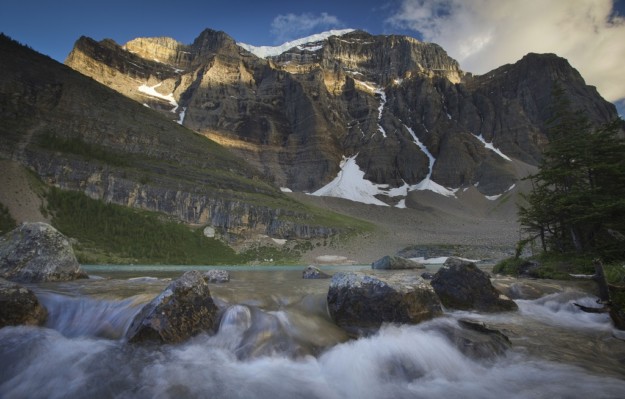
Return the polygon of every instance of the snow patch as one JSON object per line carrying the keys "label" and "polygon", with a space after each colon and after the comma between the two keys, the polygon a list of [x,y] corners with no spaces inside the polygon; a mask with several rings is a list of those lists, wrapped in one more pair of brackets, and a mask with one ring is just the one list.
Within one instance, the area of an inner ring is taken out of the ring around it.
{"label": "snow patch", "polygon": [[[265,58],[279,55],[292,48],[297,47],[302,47],[307,44],[319,42],[323,41],[332,36],[341,36],[354,31],[354,29],[343,29],[341,30],[331,30],[291,41],[283,43],[282,45],[276,46],[255,46],[243,43],[236,43],[241,47],[261,58]],[[316,51],[322,47],[322,44],[318,49],[312,50],[313,47],[309,47],[299,48],[311,51]]]}
{"label": "snow patch", "polygon": [[183,107],[182,110],[179,115],[179,119],[177,121],[178,124],[183,125],[183,123],[185,116],[187,108],[188,107]]}
{"label": "snow patch", "polygon": [[397,208],[404,209],[408,208],[406,206],[405,199],[402,199],[398,202],[399,203],[394,206]]}
{"label": "snow patch", "polygon": [[169,95],[164,95],[155,90],[156,88],[162,85],[162,82],[152,86],[148,86],[144,84],[138,87],[138,91],[152,97],[158,98],[166,101],[170,103],[174,108],[169,112],[175,113],[178,108],[178,104],[174,97],[173,93],[167,94]]}
{"label": "snow patch", "polygon": [[319,196],[326,196],[343,198],[357,202],[382,206],[389,206],[375,197],[375,195],[383,194],[383,189],[387,188],[387,185],[379,185],[369,181],[364,178],[365,174],[359,167],[355,160],[357,155],[352,156],[354,157],[343,158],[340,165],[341,169],[338,173],[336,178],[325,186],[314,192],[310,195]]}
{"label": "snow patch", "polygon": [[323,48],[323,44],[317,44],[315,45],[307,44],[305,45],[298,46],[296,47],[300,50],[304,50],[312,52],[315,52]]}
{"label": "snow patch", "polygon": [[286,244],[287,240],[288,239],[281,239],[271,238],[274,243],[281,246]]}
{"label": "snow patch", "polygon": [[387,100],[385,91],[382,89],[376,89],[374,92],[380,96],[380,104],[378,108],[378,130],[383,136],[385,138],[387,137],[386,133],[384,129],[381,124],[381,121],[383,113],[384,108]]}
{"label": "snow patch", "polygon": [[512,190],[516,187],[516,184],[512,184],[508,189],[504,191],[504,193],[491,196],[485,196],[485,198],[492,201],[496,200],[502,196],[504,194],[511,191]]}
{"label": "snow patch", "polygon": [[292,193],[293,191],[289,188],[284,187],[280,187],[280,191],[286,193]]}
{"label": "snow patch", "polygon": [[457,190],[446,188],[430,179],[431,177],[436,159],[429,151],[425,145],[420,141],[412,129],[404,124],[404,126],[412,137],[414,142],[428,158],[429,162],[429,168],[427,176],[419,183],[410,187],[408,191],[423,190],[428,190],[449,197],[454,197]]}
{"label": "snow patch", "polygon": [[494,152],[498,155],[504,159],[508,161],[511,161],[511,159],[494,146],[492,142],[486,142],[486,141],[481,133],[478,137],[478,135],[473,134],[473,136],[477,138],[478,140],[484,144],[485,148],[486,148]]}

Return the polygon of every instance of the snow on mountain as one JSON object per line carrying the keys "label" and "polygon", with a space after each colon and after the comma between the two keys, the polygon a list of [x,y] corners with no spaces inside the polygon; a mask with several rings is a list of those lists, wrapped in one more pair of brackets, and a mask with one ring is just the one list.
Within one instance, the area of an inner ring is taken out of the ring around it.
{"label": "snow on mountain", "polygon": [[364,178],[365,173],[361,170],[355,160],[357,155],[343,159],[340,165],[341,169],[338,173],[335,179],[310,195],[316,196],[326,196],[337,197],[367,204],[372,204],[382,206],[389,206],[387,204],[374,197],[381,193],[382,189],[389,186],[383,185],[383,186],[370,182]]}
{"label": "snow on mountain", "polygon": [[321,48],[320,46],[307,46],[307,44],[319,42],[325,40],[331,36],[341,36],[354,31],[354,29],[344,29],[340,30],[331,30],[291,41],[290,41],[278,46],[255,46],[243,43],[236,43],[241,47],[261,58],[265,58],[279,55],[294,47],[298,47],[301,49],[306,49],[311,51],[315,51]]}
{"label": "snow on mountain", "polygon": [[412,137],[414,142],[428,158],[429,162],[429,170],[427,176],[422,181],[415,185],[409,187],[407,191],[422,190],[428,190],[449,197],[455,197],[456,190],[448,189],[430,179],[433,171],[433,167],[436,160],[424,144],[420,142],[420,141],[412,129],[405,125],[404,126]]}
{"label": "snow on mountain", "polygon": [[164,100],[168,102],[173,106],[172,113],[176,112],[178,108],[178,104],[174,97],[173,93],[167,94],[169,95],[164,95],[155,90],[156,88],[162,85],[162,82],[152,86],[148,86],[144,84],[138,87],[138,91],[152,97],[158,98]]}
{"label": "snow on mountain", "polygon": [[482,134],[478,135],[472,135],[478,139],[478,140],[484,144],[485,148],[486,148],[494,152],[502,158],[508,161],[511,161],[511,159],[494,146],[492,142],[486,142]]}

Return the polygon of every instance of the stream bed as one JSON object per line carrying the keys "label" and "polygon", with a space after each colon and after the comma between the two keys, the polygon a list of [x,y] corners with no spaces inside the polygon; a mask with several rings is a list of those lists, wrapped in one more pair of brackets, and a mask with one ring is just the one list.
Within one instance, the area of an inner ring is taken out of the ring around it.
{"label": "stream bed", "polygon": [[[222,314],[220,327],[215,334],[201,334],[181,344],[159,345],[138,345],[126,343],[122,337],[136,313],[178,276],[192,268],[204,270],[210,267],[113,266],[84,266],[92,278],[70,282],[30,285],[50,314],[44,327],[7,327],[0,329],[0,398],[376,398],[625,398],[625,343],[611,325],[607,315],[582,313],[572,303],[595,306],[589,287],[575,283],[497,278],[493,282],[500,288],[530,289],[537,299],[516,299],[520,311],[507,313],[446,312],[442,317],[417,325],[385,325],[374,335],[352,340],[328,318],[325,299],[330,280],[303,280],[301,274],[303,267],[229,267],[231,282],[210,285],[211,293]],[[470,357],[449,340],[449,331],[459,331],[460,319],[479,320],[507,335],[512,347],[504,353]],[[369,266],[322,267],[329,274],[339,271],[371,271]]]}

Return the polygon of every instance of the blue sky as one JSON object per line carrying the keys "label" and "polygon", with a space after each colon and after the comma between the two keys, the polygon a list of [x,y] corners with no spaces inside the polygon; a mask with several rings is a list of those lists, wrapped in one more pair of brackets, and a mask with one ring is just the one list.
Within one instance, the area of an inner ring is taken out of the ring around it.
{"label": "blue sky", "polygon": [[205,28],[223,30],[238,41],[254,45],[273,45],[329,29],[344,28],[363,29],[373,34],[406,34],[422,40],[439,43],[452,57],[458,60],[463,70],[475,73],[484,73],[502,64],[515,62],[528,52],[553,52],[566,58],[578,69],[589,84],[595,85],[606,99],[619,103],[622,115],[625,108],[625,80],[623,76],[625,55],[625,0],[339,0],[297,1],[227,0],[223,1],[161,0],[144,1],[138,0],[76,1],[24,0],[18,1],[0,0],[0,31],[29,46],[62,62],[70,51],[75,41],[83,34],[98,40],[110,38],[121,44],[137,37],[168,36],[188,44]]}

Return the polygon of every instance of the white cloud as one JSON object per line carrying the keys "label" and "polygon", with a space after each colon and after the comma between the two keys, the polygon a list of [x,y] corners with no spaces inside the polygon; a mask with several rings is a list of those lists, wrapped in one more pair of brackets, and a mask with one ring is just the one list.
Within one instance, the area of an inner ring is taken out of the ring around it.
{"label": "white cloud", "polygon": [[324,12],[319,14],[305,13],[297,15],[291,13],[283,15],[276,16],[272,22],[271,27],[271,32],[276,38],[276,44],[301,37],[317,30],[322,30],[340,27],[343,25],[337,17]]}
{"label": "white cloud", "polygon": [[568,59],[572,66],[578,69],[588,84],[595,85],[603,97],[610,101],[616,101],[625,98],[625,86],[623,78],[625,59],[625,18],[612,16],[613,0],[403,0],[399,9],[387,22],[395,26],[420,32],[424,40],[439,44],[453,57],[458,60],[464,70],[481,74],[507,63],[513,63],[529,52],[544,53],[553,53]]}

